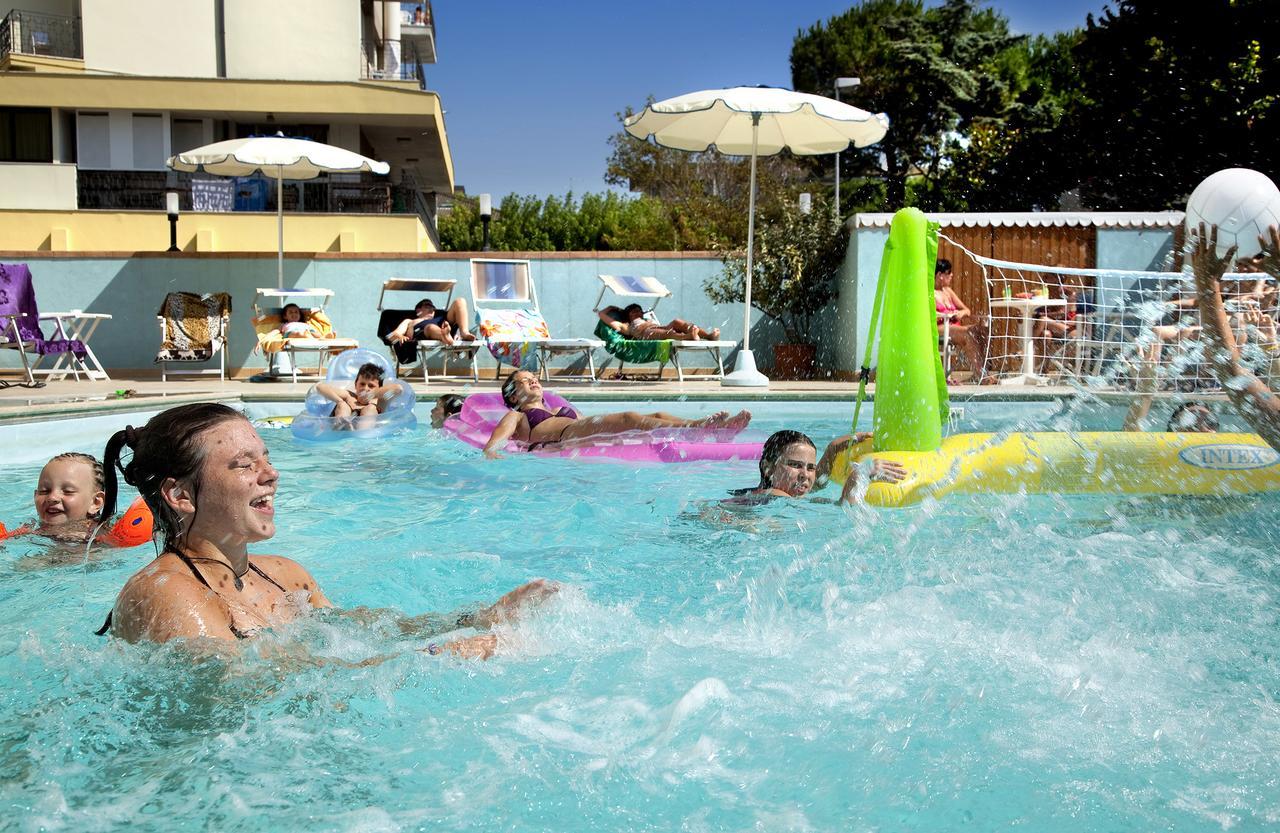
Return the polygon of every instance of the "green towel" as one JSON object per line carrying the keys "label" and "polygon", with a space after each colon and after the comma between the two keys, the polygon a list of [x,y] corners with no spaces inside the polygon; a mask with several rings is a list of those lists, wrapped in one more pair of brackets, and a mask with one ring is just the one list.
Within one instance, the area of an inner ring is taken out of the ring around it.
{"label": "green towel", "polygon": [[673,342],[669,340],[636,340],[628,339],[601,320],[595,328],[595,336],[603,341],[607,352],[628,363],[641,363],[656,362],[664,364],[670,361]]}

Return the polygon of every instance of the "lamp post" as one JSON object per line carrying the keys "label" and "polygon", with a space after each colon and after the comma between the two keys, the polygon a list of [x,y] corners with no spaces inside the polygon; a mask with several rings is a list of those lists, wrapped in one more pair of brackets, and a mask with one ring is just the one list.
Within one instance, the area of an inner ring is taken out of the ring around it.
{"label": "lamp post", "polygon": [[178,252],[180,250],[177,244],[177,224],[179,216],[179,194],[175,192],[166,192],[166,211],[170,227],[170,245],[167,252]]}
{"label": "lamp post", "polygon": [[[837,77],[833,85],[835,99],[839,101],[841,89],[850,89],[860,84],[860,77]],[[841,219],[840,206],[840,155],[838,151],[835,156],[835,185],[834,206],[837,219]]]}
{"label": "lamp post", "polygon": [[486,193],[479,194],[479,212],[483,227],[483,238],[482,251],[490,251],[490,223],[492,216],[491,195]]}

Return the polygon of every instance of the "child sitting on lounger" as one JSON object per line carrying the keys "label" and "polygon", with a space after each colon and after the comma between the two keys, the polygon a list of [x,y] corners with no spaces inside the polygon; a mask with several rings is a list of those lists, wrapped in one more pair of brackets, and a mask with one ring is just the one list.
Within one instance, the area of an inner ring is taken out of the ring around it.
{"label": "child sitting on lounger", "polygon": [[400,325],[387,336],[388,342],[393,345],[411,341],[437,341],[450,346],[458,339],[469,342],[475,340],[475,335],[470,332],[466,325],[467,309],[465,300],[457,299],[451,304],[448,311],[438,311],[430,299],[423,299],[415,306],[414,318],[403,320]]}
{"label": "child sitting on lounger", "polygon": [[499,451],[511,437],[527,444],[530,450],[586,438],[674,427],[726,429],[735,433],[746,427],[752,417],[745,409],[732,417],[726,412],[719,412],[709,417],[697,420],[683,419],[664,413],[641,414],[633,411],[581,418],[571,407],[566,406],[552,411],[543,400],[543,390],[537,376],[528,371],[516,370],[508,377],[502,387],[503,400],[511,410],[495,427],[484,449],[484,455],[492,460],[500,457]]}
{"label": "child sitting on lounger", "polygon": [[353,390],[327,383],[320,383],[315,387],[318,393],[335,403],[332,413],[333,418],[348,420],[351,430],[361,430],[372,426],[374,417],[384,412],[392,399],[402,392],[401,386],[395,383],[383,384],[384,370],[377,364],[371,362],[363,365],[358,369]]}
{"label": "child sitting on lounger", "polygon": [[306,321],[298,304],[290,303],[282,307],[280,333],[284,338],[318,338],[323,335],[314,325]]}
{"label": "child sitting on lounger", "polygon": [[719,340],[720,329],[706,330],[681,319],[674,319],[665,325],[646,319],[643,308],[638,304],[632,304],[623,309],[612,305],[599,312],[600,319],[613,329],[632,339],[641,340]]}

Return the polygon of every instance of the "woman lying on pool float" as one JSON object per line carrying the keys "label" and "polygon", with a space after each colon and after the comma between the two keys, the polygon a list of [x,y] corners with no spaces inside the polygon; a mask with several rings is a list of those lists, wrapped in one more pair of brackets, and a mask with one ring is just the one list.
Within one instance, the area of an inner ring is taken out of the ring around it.
{"label": "woman lying on pool float", "polygon": [[[162,554],[127,581],[99,634],[109,632],[130,642],[145,640],[161,642],[180,637],[232,640],[252,637],[263,629],[290,622],[310,610],[333,607],[312,576],[300,564],[286,557],[248,554],[249,545],[274,536],[274,499],[279,479],[263,442],[242,413],[220,404],[200,403],[173,408],[154,416],[143,429],[128,428],[111,437],[103,457],[107,468],[106,503],[113,503],[116,484],[114,470],[124,445],[132,449],[132,460],[121,469],[126,481],[137,488],[150,508],[163,538]],[[457,626],[483,628],[517,615],[521,605],[540,601],[557,589],[539,579],[512,591],[492,606],[458,619]],[[424,648],[430,653],[449,651],[464,657],[489,658],[497,645],[494,635],[484,634]]]}
{"label": "woman lying on pool float", "polygon": [[484,455],[492,460],[500,457],[499,451],[510,438],[528,445],[530,449],[594,437],[667,428],[693,428],[741,430],[750,422],[751,414],[745,410],[732,417],[724,411],[699,420],[682,419],[662,412],[646,414],[630,411],[581,418],[569,405],[552,411],[543,400],[543,389],[536,375],[528,371],[518,370],[509,375],[502,386],[503,401],[512,410],[498,422],[484,448]]}
{"label": "woman lying on pool float", "polygon": [[[750,503],[765,502],[778,497],[803,498],[827,484],[833,464],[840,453],[851,444],[863,442],[871,437],[871,433],[861,433],[839,437],[828,446],[820,461],[816,455],[816,446],[808,436],[798,431],[782,430],[771,435],[765,443],[759,463],[760,481],[757,486],[735,491],[734,503]],[[901,464],[886,460],[874,460],[870,474],[871,481],[900,482],[906,475],[906,471]],[[851,475],[846,481],[837,504],[853,503],[860,477]]]}

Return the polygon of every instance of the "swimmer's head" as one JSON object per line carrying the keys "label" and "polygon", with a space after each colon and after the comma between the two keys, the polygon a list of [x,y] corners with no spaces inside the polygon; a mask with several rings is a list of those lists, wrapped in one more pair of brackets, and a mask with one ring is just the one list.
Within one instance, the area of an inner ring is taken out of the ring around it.
{"label": "swimmer's head", "polygon": [[[263,444],[242,412],[218,403],[196,403],[168,409],[151,418],[141,430],[129,427],[113,435],[107,443],[103,461],[106,477],[104,518],[114,513],[117,496],[116,469],[122,473],[125,482],[135,487],[151,511],[165,551],[176,552],[204,511],[208,520],[240,527],[252,527],[251,540],[263,540],[275,532],[270,495],[274,495],[276,474],[268,462]],[[133,450],[127,464],[121,462],[121,452],[127,447]]]}
{"label": "swimmer's head", "polygon": [[414,310],[417,317],[430,317],[434,315],[436,308],[433,302],[429,299],[423,299],[417,303]]}
{"label": "swimmer's head", "polygon": [[68,452],[54,457],[42,469],[34,495],[36,511],[42,526],[48,527],[100,518],[105,496],[103,468],[95,458],[87,454]]}
{"label": "swimmer's head", "polygon": [[1171,432],[1216,433],[1219,429],[1218,419],[1204,402],[1190,401],[1180,405],[1171,415],[1166,429]]}
{"label": "swimmer's head", "polygon": [[357,372],[354,387],[356,393],[361,393],[375,389],[383,383],[385,372],[381,366],[371,361],[360,366]]}
{"label": "swimmer's head", "polygon": [[644,317],[644,309],[638,304],[633,303],[624,308],[623,312],[628,321],[636,320]]}
{"label": "swimmer's head", "polygon": [[301,322],[303,319],[301,308],[295,303],[288,303],[282,309],[282,319],[284,323],[290,323]]}
{"label": "swimmer's head", "polygon": [[510,409],[517,410],[526,401],[540,397],[542,390],[536,375],[528,371],[522,370],[514,370],[503,383],[502,390],[503,401]]}
{"label": "swimmer's head", "polygon": [[815,481],[817,468],[816,447],[808,436],[798,431],[783,430],[774,433],[765,442],[759,464],[761,480],[758,488],[763,490],[776,489],[794,497],[802,496],[812,489]]}
{"label": "swimmer's head", "polygon": [[465,399],[457,394],[446,394],[438,397],[430,413],[432,427],[438,429],[442,427],[446,419],[461,412]]}

